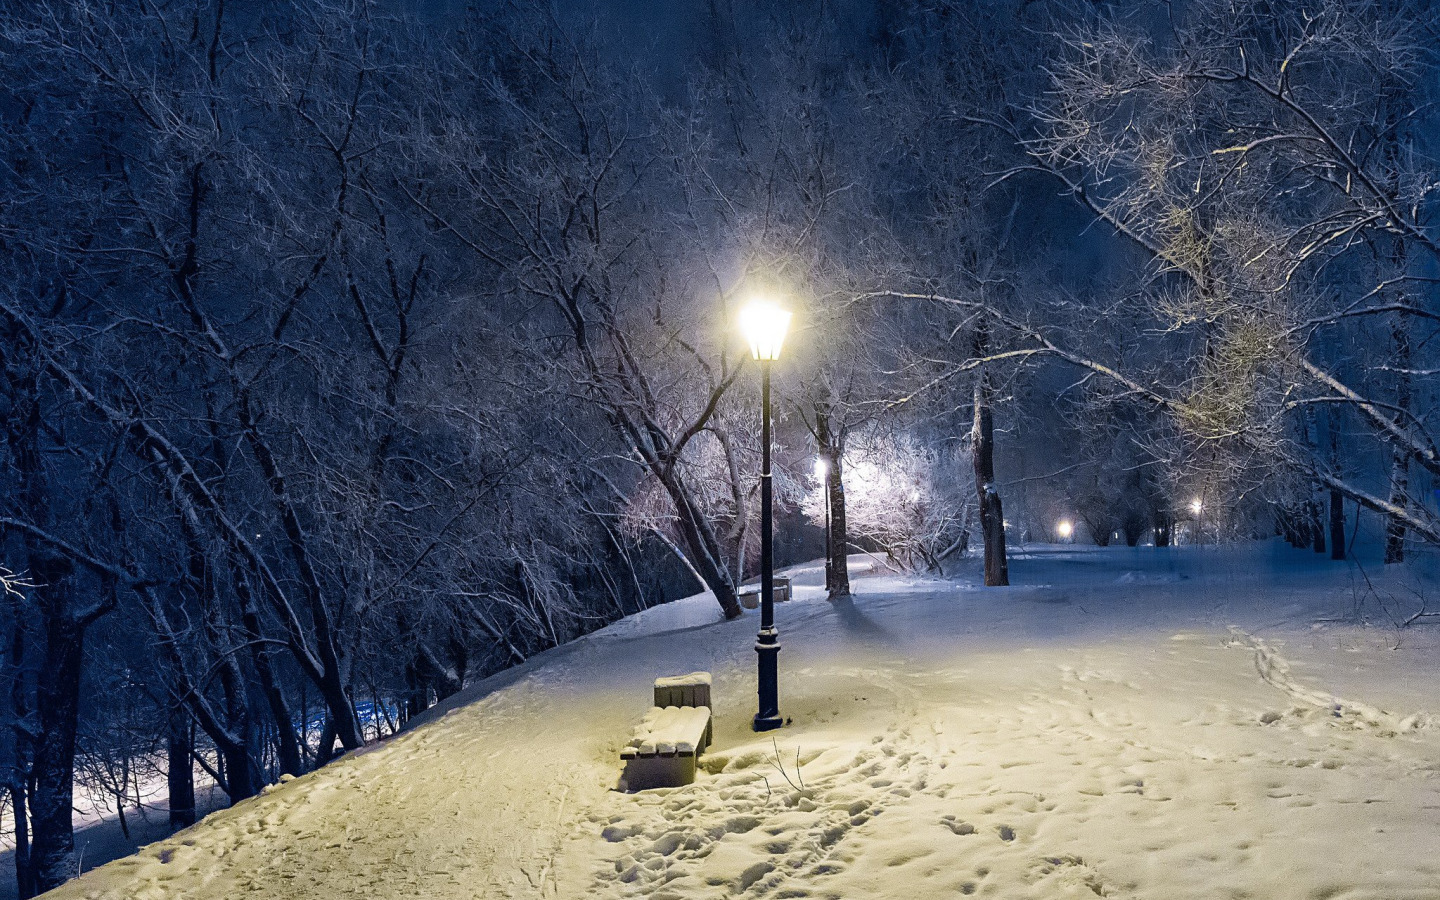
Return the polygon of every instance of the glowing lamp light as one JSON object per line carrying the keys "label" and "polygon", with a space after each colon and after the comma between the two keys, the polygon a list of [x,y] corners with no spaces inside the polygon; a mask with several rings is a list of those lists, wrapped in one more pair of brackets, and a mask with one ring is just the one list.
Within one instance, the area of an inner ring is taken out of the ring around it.
{"label": "glowing lamp light", "polygon": [[1073,525],[1068,521],[1060,521],[1057,526],[1057,532],[1062,539],[1069,539],[1073,533]]}
{"label": "glowing lamp light", "polygon": [[739,312],[739,325],[750,347],[753,359],[761,361],[773,361],[779,358],[783,342],[791,317],[791,313],[770,301],[762,299],[754,299]]}
{"label": "glowing lamp light", "polygon": [[1197,515],[1201,513],[1203,506],[1202,501],[1197,498],[1190,503],[1190,508],[1193,513]]}
{"label": "glowing lamp light", "polygon": [[820,481],[824,481],[828,473],[828,462],[822,457],[815,459],[814,468],[814,477]]}

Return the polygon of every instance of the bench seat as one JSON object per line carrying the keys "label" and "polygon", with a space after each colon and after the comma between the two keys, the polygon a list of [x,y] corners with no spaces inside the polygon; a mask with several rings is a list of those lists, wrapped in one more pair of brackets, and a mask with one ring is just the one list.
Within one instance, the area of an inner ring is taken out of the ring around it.
{"label": "bench seat", "polygon": [[674,787],[693,783],[696,771],[696,758],[708,745],[711,733],[711,710],[705,706],[658,706],[650,709],[621,752],[621,758],[626,764],[624,778],[628,789],[633,791],[659,787]]}

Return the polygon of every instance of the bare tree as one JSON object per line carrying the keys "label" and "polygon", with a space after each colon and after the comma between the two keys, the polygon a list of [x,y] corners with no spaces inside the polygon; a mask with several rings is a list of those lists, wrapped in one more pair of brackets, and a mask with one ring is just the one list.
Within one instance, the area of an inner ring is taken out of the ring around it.
{"label": "bare tree", "polygon": [[[1384,153],[1397,107],[1419,109],[1414,93],[1435,60],[1416,38],[1428,27],[1421,10],[1374,4],[1329,3],[1302,16],[1276,15],[1221,1],[1169,8],[1172,15],[1115,21],[1103,15],[1063,26],[1049,93],[1028,109],[1018,104],[960,111],[956,117],[1009,135],[1025,159],[996,175],[1004,183],[1036,172],[1054,181],[1152,261],[1152,280],[1114,308],[1131,329],[1157,335],[1149,361],[1136,357],[1121,364],[1131,374],[1118,390],[1166,406],[1189,438],[1191,460],[1207,460],[1254,482],[1275,468],[1303,473],[1322,489],[1333,489],[1388,517],[1391,523],[1433,540],[1436,522],[1394,481],[1405,472],[1397,457],[1389,497],[1340,472],[1304,441],[1297,420],[1312,406],[1333,406],[1369,431],[1375,442],[1345,449],[1365,456],[1388,447],[1426,469],[1436,459],[1433,438],[1411,412],[1403,380],[1374,378],[1388,369],[1423,371],[1423,363],[1403,361],[1403,341],[1378,367],[1346,353],[1375,320],[1430,316],[1420,289],[1428,282],[1396,247],[1434,258],[1437,243],[1424,224],[1430,189],[1413,153]],[[977,299],[1041,343],[1060,332],[1037,326],[1032,317]],[[1092,361],[1088,334],[1065,335],[1065,351]]]}

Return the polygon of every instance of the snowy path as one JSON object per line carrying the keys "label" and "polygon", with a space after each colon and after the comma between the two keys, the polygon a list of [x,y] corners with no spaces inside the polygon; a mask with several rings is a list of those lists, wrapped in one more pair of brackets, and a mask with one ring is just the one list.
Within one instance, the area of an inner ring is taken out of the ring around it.
{"label": "snowy path", "polygon": [[[206,819],[197,827],[84,876],[53,896],[98,898],[859,897],[1242,897],[1320,900],[1440,897],[1440,714],[1423,704],[1440,688],[1440,640],[1412,628],[1397,651],[1394,632],[1315,622],[1348,609],[1351,583],[1345,568],[1266,546],[1246,553],[1128,551],[1044,554],[1015,562],[1016,588],[1002,590],[892,577],[860,578],[855,602],[832,606],[807,587],[776,615],[782,636],[782,710],[795,724],[768,736],[752,734],[754,618],[718,623],[709,598],[693,598],[620,624],[477,688],[478,699],[423,727]],[[646,708],[651,677],[700,668],[716,673],[716,740],[695,786],[631,795],[614,792],[621,741]]]}

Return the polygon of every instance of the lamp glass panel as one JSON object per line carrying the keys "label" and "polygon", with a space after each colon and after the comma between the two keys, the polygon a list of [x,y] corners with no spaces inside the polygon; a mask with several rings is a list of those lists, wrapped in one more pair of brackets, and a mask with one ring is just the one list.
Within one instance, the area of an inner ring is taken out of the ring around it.
{"label": "lamp glass panel", "polygon": [[758,300],[750,303],[740,311],[740,327],[750,347],[754,360],[778,360],[791,313],[770,302]]}

